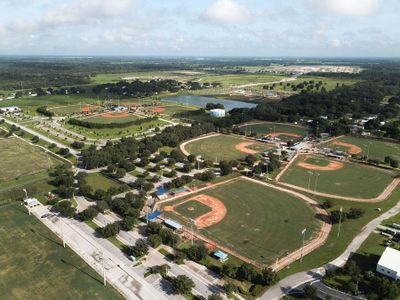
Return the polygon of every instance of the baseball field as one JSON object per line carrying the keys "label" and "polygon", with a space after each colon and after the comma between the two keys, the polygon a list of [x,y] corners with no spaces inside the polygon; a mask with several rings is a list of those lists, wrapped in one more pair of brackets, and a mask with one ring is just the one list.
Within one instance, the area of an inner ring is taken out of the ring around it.
{"label": "baseball field", "polygon": [[239,126],[240,130],[248,135],[256,133],[259,137],[267,135],[271,137],[277,137],[282,140],[299,139],[305,136],[308,132],[307,128],[300,126],[289,124],[276,123],[268,122],[259,122],[255,123],[251,123],[245,124]]}
{"label": "baseball field", "polygon": [[80,113],[84,112],[87,113],[96,111],[100,109],[100,107],[95,105],[91,105],[84,103],[80,104],[76,104],[64,106],[49,107],[48,110],[53,112],[57,115],[61,115],[60,116],[64,115]]}
{"label": "baseball field", "polygon": [[201,139],[194,140],[185,145],[184,148],[189,154],[201,155],[205,159],[215,161],[243,159],[249,154],[257,154],[274,148],[274,146],[245,139],[238,136],[226,135],[216,135]]}
{"label": "baseball field", "polygon": [[81,120],[87,121],[88,122],[105,124],[118,123],[123,123],[131,121],[139,120],[141,118],[131,113],[125,112],[106,112],[108,113],[104,113],[97,115],[89,117],[82,118]]}
{"label": "baseball field", "polygon": [[263,264],[270,264],[280,257],[301,247],[301,231],[307,227],[306,241],[314,238],[317,231],[320,227],[315,212],[311,206],[295,196],[260,184],[243,178],[238,178],[220,185],[209,188],[194,194],[185,196],[179,199],[164,203],[162,208],[165,216],[187,225],[190,218],[195,220],[196,232],[221,245],[230,249],[247,258]]}
{"label": "baseball field", "polygon": [[151,113],[156,113],[170,117],[173,117],[178,114],[183,113],[187,111],[192,111],[197,109],[191,106],[175,105],[168,104],[170,105],[161,106],[151,107],[146,108],[145,111],[147,111]]}
{"label": "baseball field", "polygon": [[322,144],[322,147],[328,147],[343,151],[349,152],[349,154],[364,155],[368,154],[368,158],[374,159],[378,159],[382,162],[386,156],[390,156],[396,160],[400,160],[400,143],[393,143],[380,140],[370,139],[358,137],[349,136],[345,136],[334,140],[326,144]]}
{"label": "baseball field", "polygon": [[52,156],[47,154],[39,148],[31,145],[17,138],[11,137],[12,138],[0,139],[0,181],[6,181],[18,177],[38,173],[49,169],[61,163]]}
{"label": "baseball field", "polygon": [[394,178],[394,174],[390,171],[370,166],[347,162],[334,160],[323,157],[307,155],[300,155],[292,162],[290,166],[279,179],[280,182],[290,184],[302,188],[323,193],[331,194],[335,195],[367,199],[376,197],[382,193],[387,186],[391,183]]}

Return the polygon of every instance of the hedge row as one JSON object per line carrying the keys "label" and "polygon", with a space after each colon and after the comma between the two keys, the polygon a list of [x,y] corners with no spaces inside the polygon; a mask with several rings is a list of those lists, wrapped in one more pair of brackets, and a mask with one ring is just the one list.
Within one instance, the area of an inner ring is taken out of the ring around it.
{"label": "hedge row", "polygon": [[68,124],[80,126],[92,129],[113,128],[123,128],[128,127],[134,125],[140,125],[144,123],[152,121],[157,119],[157,117],[153,117],[149,118],[146,118],[118,123],[101,123],[91,122],[83,120],[72,118],[68,120]]}

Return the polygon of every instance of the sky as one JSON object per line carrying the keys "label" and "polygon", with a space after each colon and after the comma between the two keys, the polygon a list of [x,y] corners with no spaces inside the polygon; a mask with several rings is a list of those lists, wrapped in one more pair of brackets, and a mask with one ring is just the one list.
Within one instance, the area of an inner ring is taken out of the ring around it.
{"label": "sky", "polygon": [[195,0],[0,0],[0,54],[9,55],[64,55],[157,56],[211,56],[308,57],[400,57],[400,1],[394,0]]}

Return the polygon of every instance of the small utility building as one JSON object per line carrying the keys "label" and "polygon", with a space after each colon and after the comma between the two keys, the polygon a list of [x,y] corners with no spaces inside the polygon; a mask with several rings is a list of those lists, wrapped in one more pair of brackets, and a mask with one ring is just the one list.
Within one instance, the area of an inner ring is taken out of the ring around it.
{"label": "small utility building", "polygon": [[226,113],[224,109],[211,109],[209,112],[210,115],[214,117],[225,117]]}
{"label": "small utility building", "polygon": [[377,266],[376,271],[381,274],[391,278],[395,280],[400,280],[400,251],[389,247],[387,247],[383,253],[377,264]]}

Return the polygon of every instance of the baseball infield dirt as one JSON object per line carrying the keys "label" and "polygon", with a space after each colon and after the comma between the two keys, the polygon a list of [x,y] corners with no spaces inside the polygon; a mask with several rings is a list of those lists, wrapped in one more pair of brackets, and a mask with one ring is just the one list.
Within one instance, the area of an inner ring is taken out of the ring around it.
{"label": "baseball infield dirt", "polygon": [[331,144],[335,145],[340,146],[347,148],[347,152],[350,154],[357,154],[362,153],[362,149],[359,147],[355,145],[348,143],[336,141]]}

